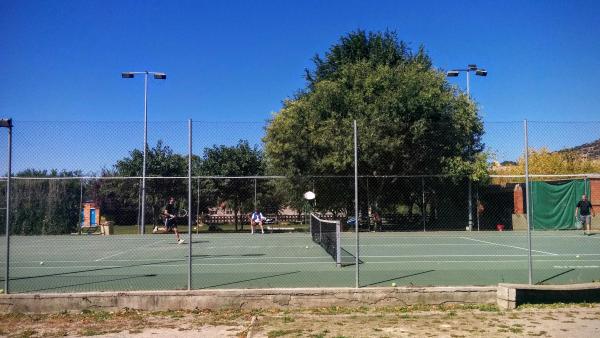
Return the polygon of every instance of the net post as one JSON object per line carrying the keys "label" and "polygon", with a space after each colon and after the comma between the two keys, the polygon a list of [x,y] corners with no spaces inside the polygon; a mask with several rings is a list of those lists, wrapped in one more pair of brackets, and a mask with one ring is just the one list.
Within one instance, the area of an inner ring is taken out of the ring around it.
{"label": "net post", "polygon": [[313,236],[313,230],[312,232],[313,228],[312,229],[313,225],[313,216],[312,211],[310,215],[309,226],[309,232],[312,240]]}
{"label": "net post", "polygon": [[336,226],[336,265],[337,267],[341,267],[342,263],[341,256],[341,223],[339,220],[335,222]]}

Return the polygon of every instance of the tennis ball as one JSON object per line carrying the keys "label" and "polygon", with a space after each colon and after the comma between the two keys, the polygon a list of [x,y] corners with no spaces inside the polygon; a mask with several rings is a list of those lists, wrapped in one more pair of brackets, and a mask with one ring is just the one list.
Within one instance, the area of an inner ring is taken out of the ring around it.
{"label": "tennis ball", "polygon": [[0,293],[4,293],[4,289],[0,289]]}
{"label": "tennis ball", "polygon": [[579,258],[580,256],[581,255],[576,255],[576,258]]}
{"label": "tennis ball", "polygon": [[304,247],[307,249],[310,247],[308,246]]}
{"label": "tennis ball", "polygon": [[392,283],[392,285],[391,283],[392,287],[396,287],[396,283]]}

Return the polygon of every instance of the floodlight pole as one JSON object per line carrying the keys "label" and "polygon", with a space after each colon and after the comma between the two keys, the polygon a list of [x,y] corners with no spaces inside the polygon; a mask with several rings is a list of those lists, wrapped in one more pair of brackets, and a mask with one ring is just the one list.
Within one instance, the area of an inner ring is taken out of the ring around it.
{"label": "floodlight pole", "polygon": [[148,75],[153,74],[155,79],[159,79],[166,80],[166,74],[161,72],[155,72],[145,71],[143,72],[122,72],[122,78],[133,78],[137,74],[144,74],[144,133],[143,156],[142,178],[141,209],[141,213],[139,229],[141,235],[145,233],[145,193],[146,169],[147,147],[147,114],[148,104],[147,100],[148,92]]}
{"label": "floodlight pole", "polygon": [[[473,71],[480,76],[487,76],[487,70],[478,68],[475,64],[470,64],[464,69],[456,69],[447,72],[447,77],[457,77],[460,72],[465,72],[467,81],[466,82],[466,87],[467,95],[470,99],[470,72]],[[468,230],[471,231],[473,230],[473,220],[472,189],[472,182],[470,177],[468,183]]]}
{"label": "floodlight pole", "polygon": [[5,243],[6,251],[5,274],[4,293],[7,294],[9,293],[9,273],[10,251],[10,205],[11,189],[12,163],[12,119],[2,119],[0,122],[0,127],[4,127],[8,129],[8,164],[7,175],[6,198],[6,220],[5,237],[6,241]]}
{"label": "floodlight pole", "polygon": [[147,103],[148,81],[148,72],[146,71],[144,75],[144,132],[143,155],[142,182],[142,190],[141,201],[142,199],[141,210],[140,234],[145,234],[145,194],[146,168],[147,146]]}

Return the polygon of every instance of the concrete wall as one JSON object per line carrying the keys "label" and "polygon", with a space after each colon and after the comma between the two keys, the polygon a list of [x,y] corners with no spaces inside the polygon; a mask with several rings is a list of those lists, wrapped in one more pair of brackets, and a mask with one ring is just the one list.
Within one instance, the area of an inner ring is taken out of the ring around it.
{"label": "concrete wall", "polygon": [[371,306],[401,306],[419,304],[437,305],[444,304],[495,304],[497,300],[497,290],[495,286],[488,287],[421,287],[373,288],[356,289],[352,288],[315,288],[293,289],[252,289],[218,290],[168,291],[102,292],[89,293],[19,294],[0,295],[0,312],[44,313],[66,311],[80,311],[86,309],[100,309],[109,311],[127,307],[151,311],[232,308],[304,308],[338,306],[348,307]]}

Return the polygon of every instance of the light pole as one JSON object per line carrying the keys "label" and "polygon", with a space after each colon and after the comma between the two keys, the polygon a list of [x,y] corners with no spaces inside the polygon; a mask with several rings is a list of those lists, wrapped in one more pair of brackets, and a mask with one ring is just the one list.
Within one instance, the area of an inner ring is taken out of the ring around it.
{"label": "light pole", "polygon": [[155,79],[162,80],[166,80],[166,73],[158,72],[153,72],[146,71],[142,72],[122,72],[121,76],[125,79],[133,78],[137,74],[144,74],[144,132],[143,155],[142,180],[141,208],[140,229],[140,234],[145,234],[145,189],[146,167],[147,145],[147,105],[148,79],[148,75],[152,74]]}
{"label": "light pole", "polygon": [[[467,90],[467,95],[470,99],[470,72],[475,72],[475,75],[480,76],[487,77],[487,70],[478,67],[474,64],[469,64],[466,69],[454,69],[446,72],[447,77],[458,77],[461,72],[466,72],[467,81],[466,92]],[[472,231],[473,227],[472,200],[472,183],[469,177],[468,184],[468,207],[469,211],[468,216],[468,230]]]}

